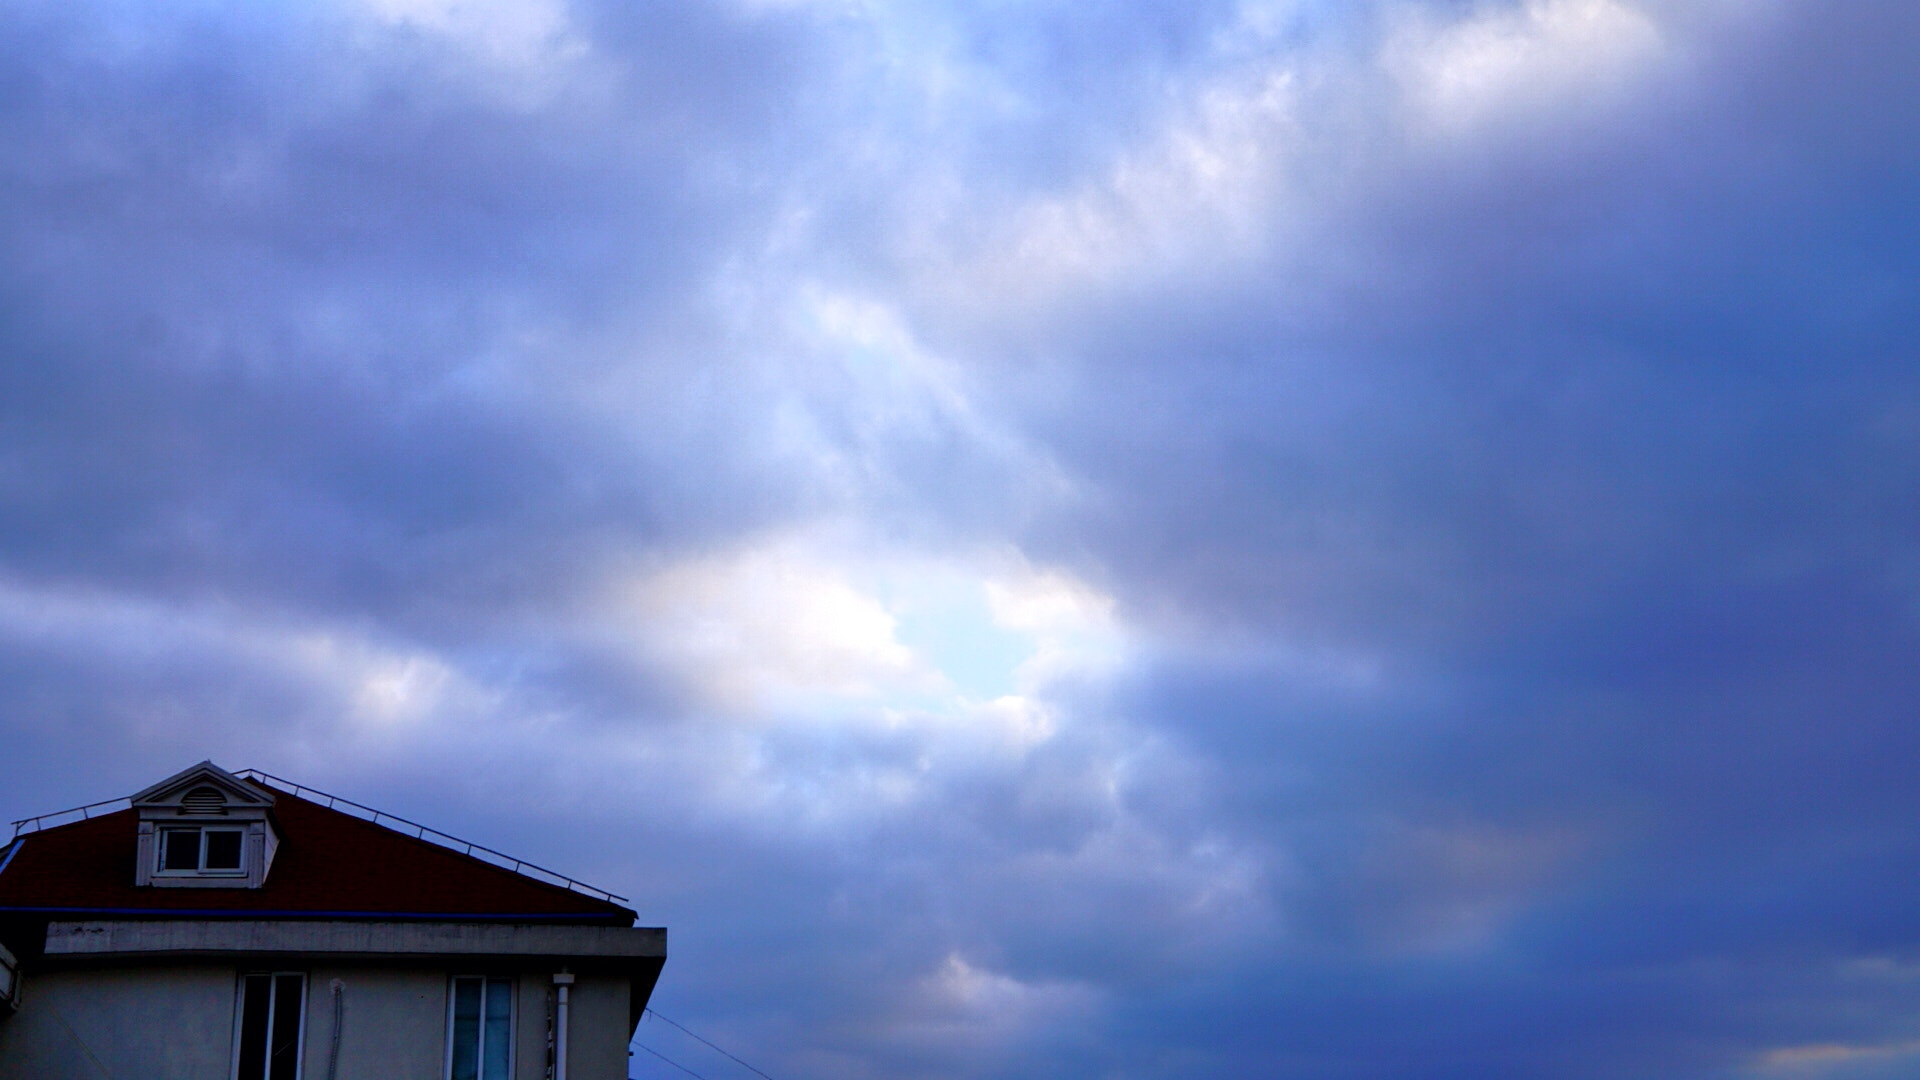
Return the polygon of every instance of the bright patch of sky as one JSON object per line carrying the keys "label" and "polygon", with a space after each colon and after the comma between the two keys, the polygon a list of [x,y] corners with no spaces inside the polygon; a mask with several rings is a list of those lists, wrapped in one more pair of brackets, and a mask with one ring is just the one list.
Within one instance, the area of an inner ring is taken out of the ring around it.
{"label": "bright patch of sky", "polygon": [[677,670],[714,705],[724,710],[773,716],[845,714],[954,720],[989,706],[1003,711],[1047,692],[1050,682],[1067,677],[1099,677],[1113,670],[1124,650],[1124,635],[1113,619],[1112,600],[1063,571],[1036,569],[1012,553],[934,558],[853,545],[827,531],[775,536],[723,552],[695,557],[643,574],[630,588],[634,625],[648,654]]}

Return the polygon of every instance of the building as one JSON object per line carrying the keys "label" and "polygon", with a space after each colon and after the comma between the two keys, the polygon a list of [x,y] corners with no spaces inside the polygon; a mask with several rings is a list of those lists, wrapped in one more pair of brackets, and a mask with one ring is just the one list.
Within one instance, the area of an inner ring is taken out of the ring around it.
{"label": "building", "polygon": [[207,761],[112,804],[17,824],[14,840],[0,851],[0,1080],[625,1080],[629,1041],[665,959],[665,930],[634,927],[635,913],[617,897],[491,851],[255,771],[234,775]]}

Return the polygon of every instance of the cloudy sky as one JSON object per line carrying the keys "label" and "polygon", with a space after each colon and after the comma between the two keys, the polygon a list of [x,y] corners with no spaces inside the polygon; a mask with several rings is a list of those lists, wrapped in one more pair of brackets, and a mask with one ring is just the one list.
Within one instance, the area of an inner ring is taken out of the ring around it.
{"label": "cloudy sky", "polygon": [[[1853,1080],[1920,1074],[1920,5],[1880,0],[16,0],[0,7],[0,814],[9,819],[127,793],[203,758],[284,775],[536,859],[624,894],[674,945],[655,1005],[777,1078],[1599,1078]],[[713,1080],[751,1074],[652,1020],[639,1040]],[[641,1052],[636,1077],[682,1075]]]}

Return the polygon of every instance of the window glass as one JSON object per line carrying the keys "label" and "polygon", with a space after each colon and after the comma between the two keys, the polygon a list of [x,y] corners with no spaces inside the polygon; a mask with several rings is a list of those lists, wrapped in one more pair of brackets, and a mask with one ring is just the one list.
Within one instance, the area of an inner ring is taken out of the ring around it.
{"label": "window glass", "polygon": [[236,870],[241,869],[243,833],[237,830],[206,830],[204,834],[205,858],[205,868],[209,870]]}
{"label": "window glass", "polygon": [[299,1080],[301,1044],[305,1002],[305,975],[296,973],[266,974],[246,974],[241,979],[239,1013],[236,1035],[234,1075],[238,1080]]}
{"label": "window glass", "polygon": [[512,1026],[514,981],[509,978],[455,977],[453,989],[449,1033],[448,1080],[510,1080],[512,1073]]}
{"label": "window glass", "polygon": [[506,1080],[511,1073],[510,1052],[512,999],[512,980],[501,978],[487,979],[483,1044],[483,1080]]}
{"label": "window glass", "polygon": [[194,871],[200,869],[200,829],[163,829],[161,833],[162,846],[161,869],[171,871]]}
{"label": "window glass", "polygon": [[267,1034],[270,1021],[271,975],[247,975],[243,981],[243,995],[239,1036],[237,1076],[244,1080],[261,1080],[265,1073]]}
{"label": "window glass", "polygon": [[303,1002],[304,976],[295,974],[274,976],[273,1024],[269,1042],[269,1063],[268,1080],[298,1080],[299,1056]]}
{"label": "window glass", "polygon": [[461,978],[454,981],[454,996],[450,1061],[450,1080],[479,1080],[479,1039],[483,980]]}

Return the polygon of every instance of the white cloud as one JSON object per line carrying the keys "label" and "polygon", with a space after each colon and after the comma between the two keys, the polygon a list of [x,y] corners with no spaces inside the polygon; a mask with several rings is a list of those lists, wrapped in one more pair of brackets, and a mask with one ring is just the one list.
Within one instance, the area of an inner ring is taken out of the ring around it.
{"label": "white cloud", "polygon": [[587,69],[581,65],[591,57],[590,41],[573,26],[565,0],[353,0],[372,25],[387,31],[416,33],[452,48],[467,64],[470,87],[502,105],[529,110],[548,104],[564,85],[578,80]]}
{"label": "white cloud", "polygon": [[1295,121],[1295,72],[1284,63],[1204,83],[1144,138],[1118,155],[1105,172],[1065,191],[1042,193],[1004,212],[986,232],[987,240],[932,286],[952,302],[988,307],[1011,313],[1034,308],[1083,289],[1107,287],[1141,275],[1156,276],[1178,267],[1201,271],[1238,262],[1263,250],[1275,225],[1275,191],[1299,135]]}
{"label": "white cloud", "polygon": [[881,603],[854,586],[844,571],[790,538],[693,557],[644,576],[632,588],[633,619],[647,653],[685,675],[710,701],[732,710],[777,707],[825,697],[871,702],[891,693],[919,694],[939,689],[938,675],[895,638],[896,620]]}
{"label": "white cloud", "polygon": [[1126,656],[1126,638],[1115,616],[1114,598],[1059,570],[1038,570],[1020,561],[984,584],[995,623],[1031,636],[1035,650],[1017,671],[1019,686],[1034,693],[1060,677],[1106,675],[1117,669]]}
{"label": "white cloud", "polygon": [[829,527],[775,534],[639,572],[614,588],[615,618],[626,625],[646,659],[675,673],[710,706],[730,715],[999,732],[1013,745],[1029,746],[1053,733],[1053,710],[1045,700],[1049,682],[1065,674],[1103,675],[1117,662],[1125,641],[1110,598],[1059,569],[1035,569],[1016,553],[932,554],[878,547]]}
{"label": "white cloud", "polygon": [[1444,23],[1422,13],[1407,17],[1383,54],[1383,64],[1402,81],[1415,125],[1442,135],[1464,135],[1502,122],[1557,115],[1570,108],[1588,108],[1623,87],[1666,51],[1667,41],[1655,20],[1635,5],[1621,0],[1531,0],[1510,8],[1494,8],[1475,17]]}
{"label": "white cloud", "polygon": [[902,1015],[895,1018],[896,1029],[917,1039],[946,1043],[972,1054],[1001,1050],[1032,1033],[1089,1019],[1101,1002],[1102,995],[1091,985],[1065,980],[1024,980],[991,969],[954,950],[919,981],[914,993],[902,1000]]}
{"label": "white cloud", "polygon": [[240,696],[243,688],[268,698],[267,688],[291,688],[302,701],[298,716],[206,714],[196,718],[204,734],[231,723],[249,723],[264,730],[279,729],[292,720],[313,719],[332,732],[380,741],[424,735],[445,722],[465,722],[493,712],[499,696],[467,677],[452,660],[418,644],[376,636],[357,628],[319,621],[304,621],[213,601],[175,602],[93,588],[73,588],[0,580],[0,636],[17,644],[91,658],[156,686],[148,695],[155,717],[171,713],[162,688],[175,678],[213,677],[231,685],[230,697]]}
{"label": "white cloud", "polygon": [[1840,1042],[1807,1044],[1770,1049],[1758,1055],[1751,1065],[1752,1073],[1759,1076],[1809,1078],[1875,1076],[1906,1075],[1920,1062],[1920,1040],[1898,1040],[1884,1043],[1854,1044]]}

